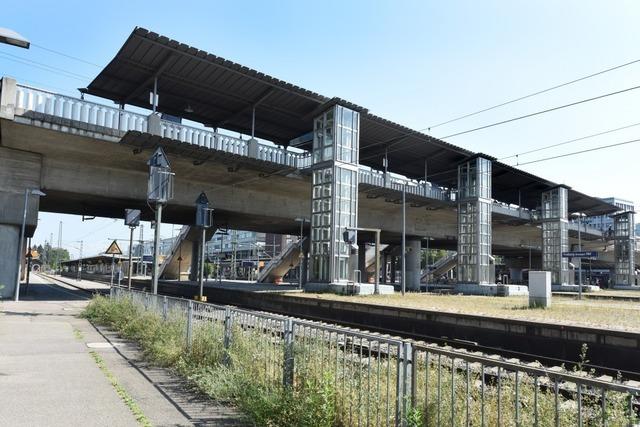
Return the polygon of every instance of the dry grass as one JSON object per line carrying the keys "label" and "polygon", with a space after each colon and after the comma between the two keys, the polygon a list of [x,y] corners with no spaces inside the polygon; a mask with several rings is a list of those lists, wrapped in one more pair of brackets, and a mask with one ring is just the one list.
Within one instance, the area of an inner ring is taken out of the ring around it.
{"label": "dry grass", "polygon": [[548,309],[528,309],[528,297],[501,297],[446,295],[418,293],[412,293],[402,296],[398,293],[392,295],[346,296],[331,294],[306,293],[302,294],[293,294],[300,297],[345,301],[447,312],[488,316],[541,322],[571,324],[573,325],[640,332],[640,302],[586,299],[580,300],[567,297],[552,297],[552,307]]}

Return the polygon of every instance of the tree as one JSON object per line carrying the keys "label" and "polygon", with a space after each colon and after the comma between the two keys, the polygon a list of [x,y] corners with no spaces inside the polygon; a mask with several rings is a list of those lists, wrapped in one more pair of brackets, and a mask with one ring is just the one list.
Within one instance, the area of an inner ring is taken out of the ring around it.
{"label": "tree", "polygon": [[210,277],[213,272],[214,269],[212,264],[208,262],[205,262],[204,265],[204,277],[206,277],[206,278]]}

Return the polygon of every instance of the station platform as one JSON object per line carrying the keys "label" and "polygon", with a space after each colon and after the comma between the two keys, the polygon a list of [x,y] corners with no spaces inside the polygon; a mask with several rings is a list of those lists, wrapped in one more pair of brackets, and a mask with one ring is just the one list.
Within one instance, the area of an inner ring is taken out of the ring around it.
{"label": "station platform", "polygon": [[[79,316],[91,297],[89,293],[76,288],[68,288],[53,280],[32,274],[31,284],[19,302],[0,300],[0,367],[0,390],[5,391],[0,409],[0,425],[16,427],[39,426],[63,427],[72,426],[135,426],[145,425],[169,426],[239,426],[250,425],[236,409],[202,397],[169,371],[146,364],[137,345],[122,339],[106,328],[94,325]],[[93,282],[81,284],[90,289],[101,289],[104,285]],[[131,402],[135,402],[140,412],[133,413]],[[122,389],[130,401],[124,402]],[[141,413],[147,421],[146,425],[141,420]]]}

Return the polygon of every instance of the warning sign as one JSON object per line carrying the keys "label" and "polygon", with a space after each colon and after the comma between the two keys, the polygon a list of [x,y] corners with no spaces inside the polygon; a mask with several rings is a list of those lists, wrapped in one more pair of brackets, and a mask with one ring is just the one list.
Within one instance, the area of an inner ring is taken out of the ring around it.
{"label": "warning sign", "polygon": [[121,255],[123,254],[121,250],[118,245],[116,240],[114,240],[109,246],[105,252],[105,254],[116,255]]}

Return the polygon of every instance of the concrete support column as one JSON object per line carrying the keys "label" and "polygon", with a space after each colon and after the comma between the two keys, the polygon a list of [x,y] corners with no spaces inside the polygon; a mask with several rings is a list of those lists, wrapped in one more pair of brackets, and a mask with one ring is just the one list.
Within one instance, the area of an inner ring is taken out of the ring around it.
{"label": "concrete support column", "polygon": [[16,279],[18,272],[18,265],[17,261],[18,247],[20,239],[20,226],[14,225],[0,224],[0,299],[9,299],[13,297],[15,290]]}
{"label": "concrete support column", "polygon": [[365,242],[359,243],[358,256],[358,268],[361,273],[361,282],[367,282],[368,278],[366,262],[366,252],[367,246]]}
{"label": "concrete support column", "polygon": [[148,124],[147,128],[148,132],[149,133],[153,135],[160,136],[162,135],[161,124],[161,119],[160,115],[156,113],[153,113],[148,116]]}
{"label": "concrete support column", "polygon": [[420,267],[421,261],[421,241],[417,239],[413,240],[407,239],[406,246],[407,250],[406,257],[406,289],[410,291],[420,291],[420,283],[421,271]]}
{"label": "concrete support column", "polygon": [[563,252],[568,251],[568,192],[569,188],[565,186],[557,186],[542,193],[542,210],[541,214],[542,220],[542,270],[551,272],[551,284],[557,286],[569,284],[573,283],[572,271],[569,270],[568,259],[561,256]]}
{"label": "concrete support column", "polygon": [[16,100],[17,84],[15,79],[7,77],[3,77],[0,81],[0,118],[5,118],[13,121],[15,112],[16,104]]}
{"label": "concrete support column", "polygon": [[[12,298],[15,291],[18,268],[18,249],[20,238],[20,234],[24,211],[25,191],[36,189],[40,189],[41,155],[15,150],[0,146],[0,298]],[[39,207],[39,196],[29,195],[26,216],[25,240],[35,232]],[[22,257],[21,262],[24,262],[24,254],[27,252],[20,249]],[[2,84],[6,84],[5,78]]]}

